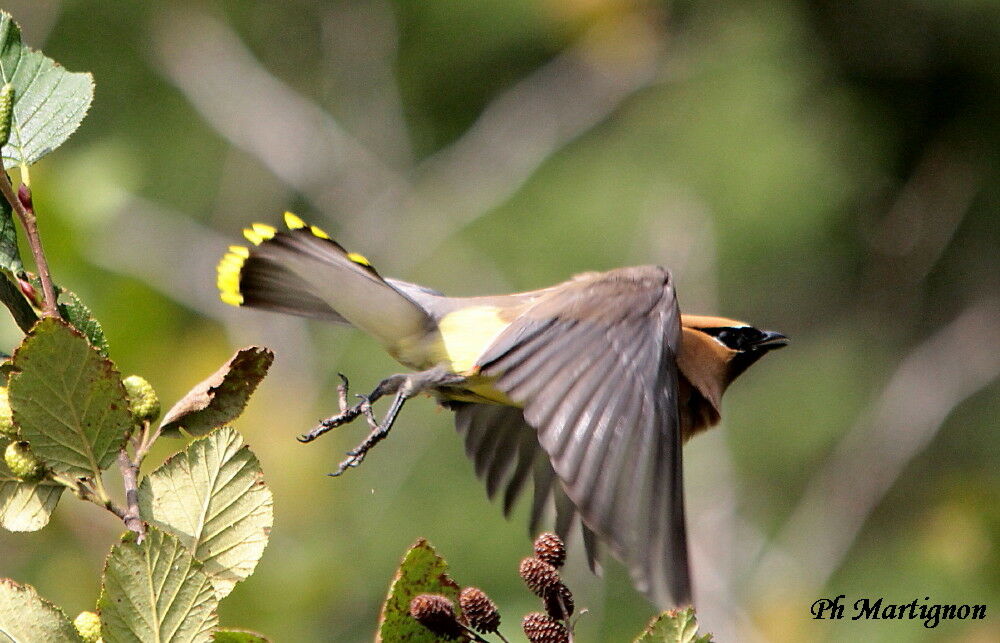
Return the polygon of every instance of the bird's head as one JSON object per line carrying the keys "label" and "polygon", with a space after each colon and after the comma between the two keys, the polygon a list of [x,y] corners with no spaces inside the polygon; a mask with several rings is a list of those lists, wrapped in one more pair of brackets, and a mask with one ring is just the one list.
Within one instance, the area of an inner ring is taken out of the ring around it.
{"label": "bird's head", "polygon": [[682,315],[681,320],[682,327],[690,338],[710,346],[713,359],[726,364],[727,385],[769,351],[786,346],[789,342],[785,335],[777,332],[758,329],[744,322],[720,317],[689,315]]}
{"label": "bird's head", "polygon": [[[680,373],[698,395],[694,396],[693,406],[705,406],[700,409],[692,408],[691,412],[698,416],[690,420],[692,433],[718,422],[722,395],[730,383],[768,352],[787,345],[788,339],[780,333],[758,329],[744,322],[726,318],[694,315],[681,315],[682,339],[677,358]],[[700,396],[708,405],[698,405]]]}

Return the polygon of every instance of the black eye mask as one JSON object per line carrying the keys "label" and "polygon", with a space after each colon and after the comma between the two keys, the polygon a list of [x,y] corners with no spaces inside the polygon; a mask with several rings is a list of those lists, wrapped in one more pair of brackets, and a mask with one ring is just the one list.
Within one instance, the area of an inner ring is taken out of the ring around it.
{"label": "black eye mask", "polygon": [[746,326],[744,327],[722,327],[704,328],[699,330],[705,333],[716,338],[727,347],[738,352],[743,352],[752,349],[769,338],[767,334],[753,327]]}

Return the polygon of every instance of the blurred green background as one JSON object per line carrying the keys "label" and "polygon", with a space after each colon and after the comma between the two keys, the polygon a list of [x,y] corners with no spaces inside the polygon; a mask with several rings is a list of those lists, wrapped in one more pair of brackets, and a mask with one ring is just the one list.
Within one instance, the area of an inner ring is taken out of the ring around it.
{"label": "blurred green background", "polygon": [[[282,641],[370,641],[383,595],[401,555],[416,538],[426,536],[450,562],[457,581],[482,587],[500,604],[508,637],[518,637],[520,615],[538,608],[516,575],[517,562],[531,550],[523,506],[509,522],[487,501],[445,413],[426,400],[410,403],[393,433],[360,468],[337,480],[324,477],[363,433],[353,426],[305,448],[292,438],[334,409],[337,370],[365,391],[398,366],[358,332],[226,307],[216,299],[214,263],[246,223],[294,210],[370,257],[382,272],[462,295],[543,287],[583,270],[657,262],[673,269],[683,310],[736,317],[791,336],[793,346],[762,361],[726,396],[723,427],[695,439],[684,451],[697,604],[703,625],[722,641],[1000,641],[1000,430],[1000,162],[1000,4],[986,0],[912,0],[635,3],[615,0],[263,1],[152,2],[25,0],[3,3],[21,25],[25,40],[74,71],[93,71],[98,89],[89,116],[69,143],[31,170],[36,201],[55,279],[80,294],[102,320],[121,371],[146,375],[168,405],[244,344],[267,344],[278,353],[275,366],[238,426],[262,462],[275,498],[276,523],[258,572],[222,603],[222,624],[253,628]],[[0,575],[29,583],[72,615],[95,604],[103,558],[122,527],[103,512],[66,497],[48,528],[35,534],[0,534]],[[578,624],[579,641],[629,641],[653,613],[615,562],[594,578],[573,542],[567,581],[588,613]],[[933,630],[916,621],[811,621],[811,602],[838,595],[988,605],[988,620],[944,622]],[[0,336],[8,353],[21,336],[7,319]],[[183,445],[163,441],[147,468]]]}

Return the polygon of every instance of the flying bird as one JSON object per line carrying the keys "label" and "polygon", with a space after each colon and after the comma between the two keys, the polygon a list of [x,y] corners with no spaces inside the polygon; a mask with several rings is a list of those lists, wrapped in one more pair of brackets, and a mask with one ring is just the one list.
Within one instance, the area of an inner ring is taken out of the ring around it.
{"label": "flying bird", "polygon": [[[635,587],[661,608],[691,603],[691,588],[685,525],[681,446],[689,437],[719,422],[722,395],[731,382],[766,353],[787,344],[785,336],[726,318],[680,314],[671,274],[664,268],[650,265],[579,274],[562,283],[535,291],[496,296],[449,297],[429,288],[382,276],[363,255],[347,251],[323,230],[285,212],[286,231],[257,222],[243,232],[251,246],[231,246],[218,266],[218,285],[223,302],[351,325],[374,337],[392,357],[415,372],[390,375],[356,404],[348,405],[346,377],[338,388],[340,411],[299,439],[306,442],[362,416],[371,430],[331,476],[358,465],[389,432],[406,399],[429,392],[442,405],[454,411],[457,429],[491,499],[501,493],[505,514],[532,479],[531,531],[535,530],[551,501],[556,507],[556,531],[563,536],[579,517],[591,567],[601,542],[627,567]],[[381,397],[393,397],[384,417],[376,419],[371,405]]]}

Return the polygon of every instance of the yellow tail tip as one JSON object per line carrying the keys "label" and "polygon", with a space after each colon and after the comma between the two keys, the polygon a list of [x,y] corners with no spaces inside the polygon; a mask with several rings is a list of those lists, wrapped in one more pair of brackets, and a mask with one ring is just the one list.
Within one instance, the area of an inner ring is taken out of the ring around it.
{"label": "yellow tail tip", "polygon": [[226,292],[221,292],[220,297],[221,301],[229,305],[240,307],[243,303],[243,296],[238,293]]}
{"label": "yellow tail tip", "polygon": [[255,245],[260,245],[263,241],[271,239],[277,234],[277,229],[270,225],[259,223],[253,223],[250,228],[244,229],[243,234],[247,240]]}
{"label": "yellow tail tip", "polygon": [[322,239],[328,239],[326,240],[332,239],[327,232],[317,226],[313,225],[310,228],[311,233],[315,236]]}
{"label": "yellow tail tip", "polygon": [[273,226],[261,223],[253,223],[251,226],[254,231],[264,239],[272,239],[277,233],[277,229]]}
{"label": "yellow tail tip", "polygon": [[217,286],[220,292],[220,298],[226,303],[237,306],[242,305],[243,299],[239,288],[241,272],[245,261],[249,254],[248,248],[240,246],[231,246],[229,251],[222,257],[217,266]]}
{"label": "yellow tail tip", "polygon": [[294,230],[306,228],[308,224],[298,216],[291,212],[287,211],[283,215],[285,224],[289,229]]}
{"label": "yellow tail tip", "polygon": [[352,252],[346,254],[347,258],[356,263],[368,267],[372,267],[370,262],[367,258],[360,254]]}
{"label": "yellow tail tip", "polygon": [[251,243],[255,245],[260,245],[265,239],[262,237],[253,230],[249,228],[242,230],[244,238]]}

